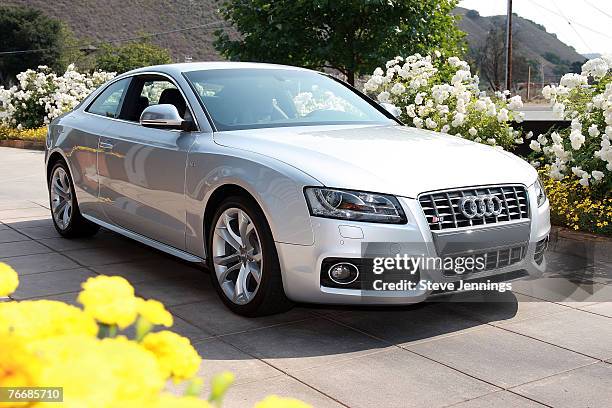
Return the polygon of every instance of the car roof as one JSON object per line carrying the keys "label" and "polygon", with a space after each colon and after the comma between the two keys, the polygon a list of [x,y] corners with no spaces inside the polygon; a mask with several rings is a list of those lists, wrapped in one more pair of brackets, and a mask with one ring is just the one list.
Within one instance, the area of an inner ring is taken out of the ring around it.
{"label": "car roof", "polygon": [[226,69],[277,69],[303,71],[312,71],[304,68],[275,64],[248,62],[209,61],[211,62],[201,62],[179,63],[159,65],[145,67],[136,69],[125,73],[124,75],[135,74],[141,72],[149,72],[153,71],[176,75],[181,73],[194,71]]}

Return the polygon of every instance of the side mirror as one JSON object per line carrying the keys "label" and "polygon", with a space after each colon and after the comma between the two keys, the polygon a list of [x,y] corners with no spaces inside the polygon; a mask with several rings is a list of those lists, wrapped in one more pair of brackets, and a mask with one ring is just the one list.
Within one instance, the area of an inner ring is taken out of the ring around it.
{"label": "side mirror", "polygon": [[140,117],[140,124],[143,126],[148,127],[172,129],[180,129],[187,130],[191,128],[190,123],[183,120],[175,106],[171,104],[158,104],[145,108]]}
{"label": "side mirror", "polygon": [[395,118],[399,118],[401,114],[401,109],[396,106],[390,103],[383,102],[379,104],[387,111],[392,114]]}

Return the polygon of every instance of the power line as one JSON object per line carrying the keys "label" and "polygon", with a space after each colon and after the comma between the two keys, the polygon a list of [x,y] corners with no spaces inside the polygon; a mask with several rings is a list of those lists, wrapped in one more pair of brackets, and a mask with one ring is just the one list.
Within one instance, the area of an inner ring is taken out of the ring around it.
{"label": "power line", "polygon": [[[80,49],[97,45],[109,44],[113,43],[124,42],[155,37],[181,32],[198,29],[215,28],[220,28],[227,27],[224,21],[219,20],[214,22],[200,25],[177,29],[160,32],[151,33],[142,35],[117,39],[101,41],[84,45],[64,47],[57,48],[59,47],[40,49],[21,50],[11,51],[4,51],[0,52],[0,56],[5,55],[11,55],[44,52],[59,49]],[[218,27],[212,27],[216,25]]]}
{"label": "power line", "polygon": [[554,0],[553,4],[558,11],[561,16],[566,20],[576,35],[583,43],[588,50],[592,52],[591,48],[581,35],[579,33],[570,21],[563,13]]}
{"label": "power line", "polygon": [[589,1],[585,0],[583,0],[585,3],[598,11],[606,16],[610,18],[612,18],[612,15],[601,9],[593,4]]}
{"label": "power line", "polygon": [[612,39],[612,36],[600,31],[594,29],[588,26],[572,20],[572,21],[562,14],[542,5],[538,3],[534,0],[529,0],[532,4],[562,18],[570,25],[575,25],[592,32],[610,39]]}

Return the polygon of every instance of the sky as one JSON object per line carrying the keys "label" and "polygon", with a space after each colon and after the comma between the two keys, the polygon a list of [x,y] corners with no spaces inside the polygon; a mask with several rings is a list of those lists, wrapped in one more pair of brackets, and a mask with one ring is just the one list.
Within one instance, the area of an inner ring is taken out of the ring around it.
{"label": "sky", "polygon": [[[612,5],[612,0],[513,0],[513,12],[522,17],[529,19],[546,27],[547,31],[555,33],[560,40],[567,44],[573,46],[580,54],[591,53],[612,54]],[[474,9],[484,16],[506,14],[507,6],[507,0],[460,0],[459,6],[470,9]]]}

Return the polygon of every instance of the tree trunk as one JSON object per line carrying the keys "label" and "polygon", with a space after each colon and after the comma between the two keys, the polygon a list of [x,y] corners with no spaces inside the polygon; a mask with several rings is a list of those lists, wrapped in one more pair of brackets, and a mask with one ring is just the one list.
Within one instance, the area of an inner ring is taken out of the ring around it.
{"label": "tree trunk", "polygon": [[353,86],[354,86],[355,76],[355,72],[352,70],[347,70],[346,77],[346,82]]}

